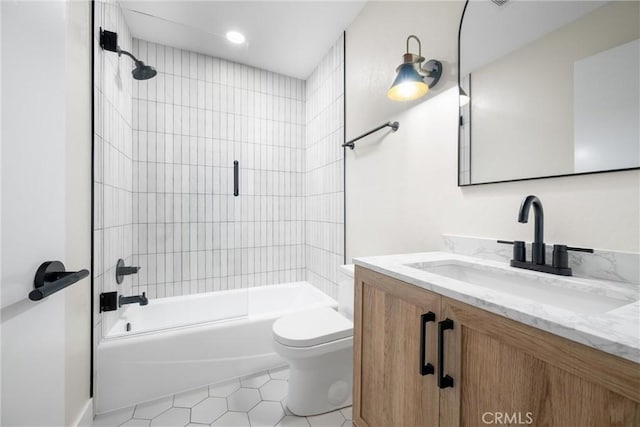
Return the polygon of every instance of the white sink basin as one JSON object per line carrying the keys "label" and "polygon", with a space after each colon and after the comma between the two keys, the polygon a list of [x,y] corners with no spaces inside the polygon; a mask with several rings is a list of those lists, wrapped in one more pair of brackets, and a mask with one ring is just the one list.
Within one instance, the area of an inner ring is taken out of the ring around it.
{"label": "white sink basin", "polygon": [[521,271],[510,267],[501,268],[457,260],[447,260],[410,264],[406,266],[473,285],[542,303],[579,313],[603,313],[628,304],[637,299],[637,295],[622,292],[612,295],[603,295],[602,288],[588,283],[589,281],[569,279],[559,276],[532,274],[525,270]]}

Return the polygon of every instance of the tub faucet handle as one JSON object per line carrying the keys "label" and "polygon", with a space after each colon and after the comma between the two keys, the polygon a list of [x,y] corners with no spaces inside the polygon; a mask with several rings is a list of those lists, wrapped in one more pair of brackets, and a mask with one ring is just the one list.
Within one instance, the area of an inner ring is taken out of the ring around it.
{"label": "tub faucet handle", "polygon": [[125,263],[123,259],[118,259],[116,267],[116,280],[117,284],[121,284],[124,280],[124,276],[136,274],[138,273],[141,267],[137,266],[125,266]]}

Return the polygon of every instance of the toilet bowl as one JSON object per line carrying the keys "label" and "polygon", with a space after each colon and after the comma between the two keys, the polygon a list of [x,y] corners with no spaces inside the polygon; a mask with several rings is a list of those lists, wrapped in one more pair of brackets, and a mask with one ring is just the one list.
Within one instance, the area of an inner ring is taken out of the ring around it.
{"label": "toilet bowl", "polygon": [[[274,349],[289,365],[290,370],[286,406],[294,415],[307,416],[320,414],[348,406],[352,404],[353,358],[353,323],[350,315],[353,311],[353,297],[349,294],[348,288],[353,289],[353,277],[350,281],[346,280],[340,285],[347,288],[339,293],[339,306],[342,314],[330,307],[325,307],[284,316],[275,321],[273,325]],[[352,304],[350,309],[344,305]],[[345,300],[340,299],[344,293]]]}

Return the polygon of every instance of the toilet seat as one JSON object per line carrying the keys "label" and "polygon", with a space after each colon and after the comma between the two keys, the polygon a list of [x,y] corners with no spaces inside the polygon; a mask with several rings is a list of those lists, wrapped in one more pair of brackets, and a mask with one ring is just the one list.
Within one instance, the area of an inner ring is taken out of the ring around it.
{"label": "toilet seat", "polygon": [[353,333],[353,325],[351,321],[330,307],[323,307],[317,309],[286,315],[275,321],[273,325],[273,333],[275,341],[284,346],[290,347],[301,348],[311,347],[351,337]]}

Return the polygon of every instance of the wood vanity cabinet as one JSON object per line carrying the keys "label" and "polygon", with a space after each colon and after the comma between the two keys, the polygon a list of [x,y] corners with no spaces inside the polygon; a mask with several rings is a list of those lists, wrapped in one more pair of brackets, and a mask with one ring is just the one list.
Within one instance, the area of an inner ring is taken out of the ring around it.
{"label": "wood vanity cabinet", "polygon": [[[399,426],[429,426],[438,424],[439,400],[435,374],[426,374],[429,362],[435,368],[436,348],[432,343],[435,337],[433,325],[440,316],[440,296],[373,272],[356,267],[355,285],[354,332],[354,393],[353,398],[354,422],[358,427]],[[427,336],[426,340],[421,339],[421,331]],[[424,364],[420,363],[424,351]]]}
{"label": "wood vanity cabinet", "polygon": [[[574,426],[640,426],[640,365],[462,303],[361,267],[356,267],[355,279],[353,423],[359,427],[534,425],[569,427]],[[428,363],[434,370],[426,369]]]}

